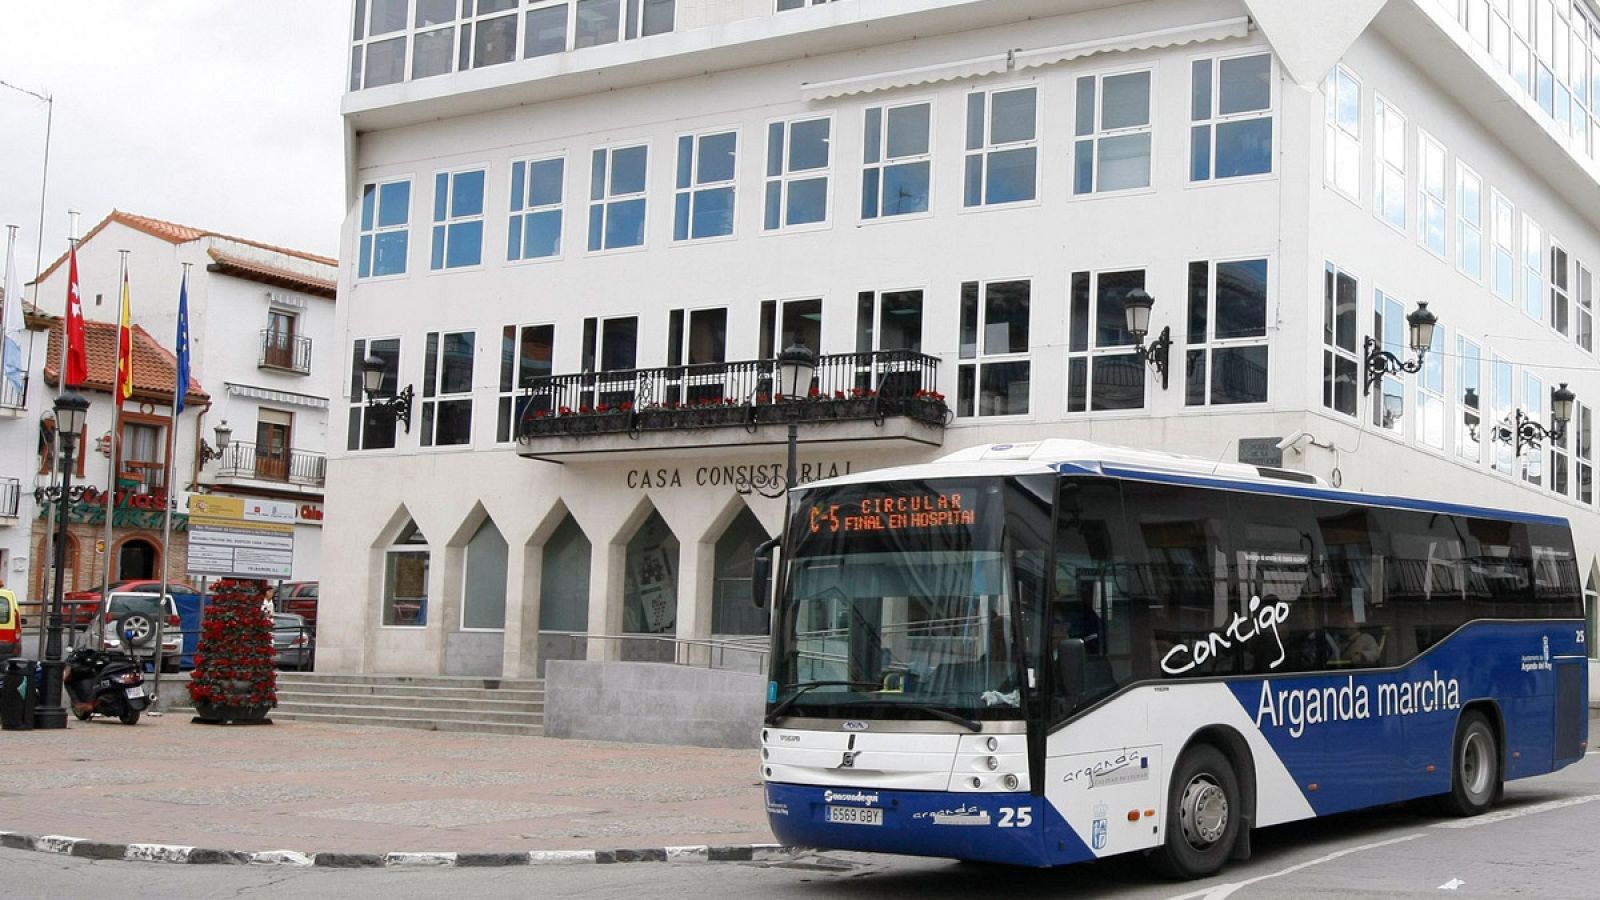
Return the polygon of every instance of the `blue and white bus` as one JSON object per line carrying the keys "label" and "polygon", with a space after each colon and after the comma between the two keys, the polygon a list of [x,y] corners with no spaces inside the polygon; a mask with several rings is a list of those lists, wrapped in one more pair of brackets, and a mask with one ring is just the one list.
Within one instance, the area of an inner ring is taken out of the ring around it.
{"label": "blue and white bus", "polygon": [[789,844],[1047,867],[1140,851],[1166,874],[1197,878],[1248,854],[1251,829],[1431,795],[1455,815],[1476,815],[1496,801],[1506,780],[1548,773],[1582,759],[1587,741],[1587,686],[1581,592],[1569,526],[1560,518],[1332,489],[1305,473],[1227,464],[1070,441],[969,448],[937,462],[823,480],[793,492],[762,747],[767,813],[776,837]]}

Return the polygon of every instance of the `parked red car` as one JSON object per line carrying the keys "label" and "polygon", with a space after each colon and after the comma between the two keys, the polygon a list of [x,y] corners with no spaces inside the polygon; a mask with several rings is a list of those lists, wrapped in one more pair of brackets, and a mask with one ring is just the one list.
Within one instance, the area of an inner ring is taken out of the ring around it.
{"label": "parked red car", "polygon": [[[80,626],[89,624],[101,607],[103,600],[99,589],[66,592],[63,596],[63,620],[66,624]],[[111,582],[110,587],[111,592],[145,592],[159,594],[161,586],[160,579],[125,579]],[[168,594],[197,592],[193,586],[181,581],[169,581],[167,586]]]}
{"label": "parked red car", "polygon": [[319,582],[286,582],[279,586],[274,596],[274,607],[279,613],[300,615],[306,624],[314,629],[317,616],[319,589]]}

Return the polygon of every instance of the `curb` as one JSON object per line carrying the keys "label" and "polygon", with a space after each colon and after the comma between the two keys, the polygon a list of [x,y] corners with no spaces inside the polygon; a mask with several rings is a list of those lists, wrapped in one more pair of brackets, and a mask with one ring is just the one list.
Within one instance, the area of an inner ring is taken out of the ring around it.
{"label": "curb", "polygon": [[651,862],[745,862],[787,858],[798,849],[776,844],[718,846],[698,845],[638,849],[475,852],[308,853],[290,850],[236,851],[151,843],[108,843],[61,835],[31,835],[0,830],[0,847],[92,859],[195,865],[276,865],[296,867],[342,868],[490,867]]}

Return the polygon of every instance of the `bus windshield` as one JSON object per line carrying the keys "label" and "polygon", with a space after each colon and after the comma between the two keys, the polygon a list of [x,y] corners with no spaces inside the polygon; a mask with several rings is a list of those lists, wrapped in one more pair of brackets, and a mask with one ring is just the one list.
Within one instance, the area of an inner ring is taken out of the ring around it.
{"label": "bus windshield", "polygon": [[1022,717],[1020,640],[1026,618],[1014,587],[1017,557],[1006,530],[1005,482],[969,479],[844,486],[796,493],[792,525],[792,561],[776,639],[776,702],[793,714],[826,717],[988,719]]}

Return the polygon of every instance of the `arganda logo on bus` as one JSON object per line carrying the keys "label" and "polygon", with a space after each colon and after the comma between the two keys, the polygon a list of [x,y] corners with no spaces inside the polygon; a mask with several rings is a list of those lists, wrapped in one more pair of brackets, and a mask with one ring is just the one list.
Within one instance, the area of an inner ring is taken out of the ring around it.
{"label": "arganda logo on bus", "polygon": [[1174,646],[1162,657],[1161,664],[1164,673],[1178,675],[1188,672],[1218,656],[1220,652],[1236,645],[1242,646],[1270,630],[1278,649],[1278,656],[1268,667],[1277,668],[1287,658],[1278,626],[1289,618],[1290,606],[1281,600],[1264,604],[1259,596],[1251,596],[1248,615],[1236,611],[1227,626],[1189,644],[1180,643]]}
{"label": "arganda logo on bus", "polygon": [[845,504],[814,504],[809,511],[809,530],[813,535],[826,531],[831,534],[845,533],[923,530],[976,525],[976,513],[966,492],[951,491],[904,495],[885,495],[871,496]]}

